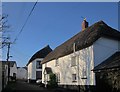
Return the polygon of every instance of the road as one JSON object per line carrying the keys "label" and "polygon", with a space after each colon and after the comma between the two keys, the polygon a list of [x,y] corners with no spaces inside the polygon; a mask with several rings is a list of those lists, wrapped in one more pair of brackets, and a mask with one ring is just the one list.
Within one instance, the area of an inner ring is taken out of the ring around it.
{"label": "road", "polygon": [[61,88],[49,89],[42,87],[41,87],[38,85],[34,84],[30,84],[26,82],[20,81],[15,82],[9,83],[9,85],[1,92],[74,92],[66,89]]}

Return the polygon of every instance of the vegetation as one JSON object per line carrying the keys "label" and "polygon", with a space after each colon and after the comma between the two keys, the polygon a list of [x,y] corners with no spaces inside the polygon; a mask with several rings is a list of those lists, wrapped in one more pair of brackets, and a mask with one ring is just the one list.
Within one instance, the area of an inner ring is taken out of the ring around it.
{"label": "vegetation", "polygon": [[50,76],[50,81],[48,83],[48,88],[54,88],[58,86],[57,83],[56,79],[56,75],[53,73],[51,73]]}
{"label": "vegetation", "polygon": [[7,17],[9,16],[5,14],[1,15],[0,16],[0,49],[7,45],[6,42],[7,44],[9,39],[11,39],[5,34],[9,31],[6,31],[11,27],[7,24],[8,22]]}

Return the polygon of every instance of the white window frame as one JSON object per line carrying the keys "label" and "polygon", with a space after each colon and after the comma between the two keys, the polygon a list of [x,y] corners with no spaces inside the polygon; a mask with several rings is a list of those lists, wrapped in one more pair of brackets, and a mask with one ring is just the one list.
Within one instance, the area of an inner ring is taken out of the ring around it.
{"label": "white window frame", "polygon": [[[43,66],[39,63],[42,61],[36,61],[36,69],[41,69],[42,67]],[[39,64],[39,65],[38,66],[38,64]]]}
{"label": "white window frame", "polygon": [[76,74],[72,74],[72,82],[77,82],[77,75]]}
{"label": "white window frame", "polygon": [[56,73],[55,76],[56,74],[56,81],[59,82],[60,82],[60,73]]}
{"label": "white window frame", "polygon": [[77,58],[76,56],[72,56],[71,59],[71,67],[78,65],[77,64],[77,60],[76,62]]}
{"label": "white window frame", "polygon": [[85,66],[83,66],[82,73],[82,78],[80,79],[87,79],[87,70]]}
{"label": "white window frame", "polygon": [[57,58],[55,61],[55,66],[59,66],[59,60]]}

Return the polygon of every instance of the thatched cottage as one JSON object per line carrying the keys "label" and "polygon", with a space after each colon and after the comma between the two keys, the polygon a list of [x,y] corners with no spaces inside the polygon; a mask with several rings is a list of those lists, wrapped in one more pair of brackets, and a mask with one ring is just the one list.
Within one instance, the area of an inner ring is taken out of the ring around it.
{"label": "thatched cottage", "polygon": [[36,82],[37,79],[42,79],[42,67],[41,62],[45,57],[45,56],[49,54],[52,50],[48,44],[47,46],[43,48],[34,54],[31,58],[27,64],[28,77],[27,75],[28,79],[27,77],[28,81],[29,82]]}
{"label": "thatched cottage", "polygon": [[120,32],[112,28],[102,21],[100,21],[88,27],[88,23],[85,19],[82,23],[82,30],[77,34],[59,46],[57,47],[45,57],[41,63],[42,63],[42,83],[47,84],[49,80],[49,76],[51,72],[52,73],[56,74],[57,79],[59,87],[60,86],[65,87],[73,89],[82,90],[89,90],[93,88],[96,85],[95,74],[92,70],[102,62],[108,58],[112,55],[119,50],[120,38]]}

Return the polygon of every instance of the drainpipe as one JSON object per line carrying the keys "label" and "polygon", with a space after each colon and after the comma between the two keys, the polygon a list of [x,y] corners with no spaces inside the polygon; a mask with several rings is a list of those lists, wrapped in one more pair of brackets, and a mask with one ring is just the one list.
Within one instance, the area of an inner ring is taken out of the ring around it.
{"label": "drainpipe", "polygon": [[[45,79],[45,88],[47,88],[47,74],[48,73],[44,74],[44,79],[45,77],[44,81]],[[47,65],[45,62],[45,67],[46,69]],[[44,70],[45,72],[45,69]]]}
{"label": "drainpipe", "polygon": [[78,56],[76,57],[77,63],[77,73],[78,85],[78,92],[80,92],[80,88],[79,81],[80,80],[79,75],[79,55],[78,55],[75,53],[76,49],[75,47],[76,45],[74,42],[73,47],[73,51],[74,55]]}

